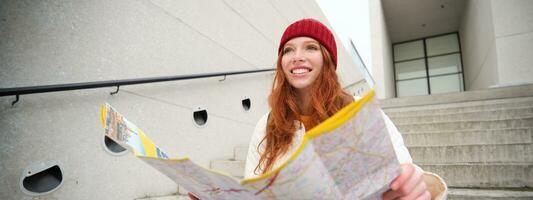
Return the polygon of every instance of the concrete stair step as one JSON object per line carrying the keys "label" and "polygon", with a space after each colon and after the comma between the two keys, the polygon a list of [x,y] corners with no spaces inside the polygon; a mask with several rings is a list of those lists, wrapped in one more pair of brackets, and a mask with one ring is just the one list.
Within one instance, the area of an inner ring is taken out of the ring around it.
{"label": "concrete stair step", "polygon": [[533,130],[524,128],[522,129],[508,129],[486,130],[465,131],[439,132],[406,133],[402,133],[405,145],[412,147],[435,146],[450,146],[471,145],[510,144],[529,144],[533,143]]}
{"label": "concrete stair step", "polygon": [[514,188],[533,187],[533,163],[529,162],[530,163],[517,163],[513,164],[509,163],[488,163],[470,164],[466,163],[446,164],[423,164],[419,165],[423,170],[435,173],[442,177],[449,187],[466,187],[489,188]]}
{"label": "concrete stair step", "polygon": [[244,176],[245,161],[239,160],[213,160],[215,161],[211,161],[210,166],[211,169],[218,171],[227,173],[241,180]]}
{"label": "concrete stair step", "polygon": [[385,105],[383,109],[386,113],[394,116],[399,115],[408,116],[412,116],[436,113],[443,114],[450,114],[460,112],[466,112],[492,110],[511,109],[521,107],[529,107],[533,106],[533,97],[524,97],[520,98],[500,99],[492,100],[488,100],[472,101],[456,103],[445,103],[429,105],[409,106],[398,107],[392,108],[387,108]]}
{"label": "concrete stair step", "polygon": [[413,107],[405,107],[390,109],[383,109],[386,114],[392,117],[411,116],[428,116],[436,114],[454,114],[472,112],[489,111],[506,110],[519,108],[532,107],[533,105],[533,101],[529,101],[527,102],[511,102],[499,104],[493,104],[470,106],[464,106],[458,107],[453,104],[444,104],[427,106]]}
{"label": "concrete stair step", "polygon": [[533,84],[503,87],[475,90],[460,92],[441,94],[435,94],[423,96],[415,96],[385,99],[380,100],[383,108],[391,108],[421,106],[443,104],[452,104],[468,102],[477,102],[494,101],[501,100],[506,101],[509,99],[513,100],[523,98],[533,97]]}
{"label": "concrete stair step", "polygon": [[465,121],[438,122],[432,123],[423,123],[401,124],[395,124],[401,132],[409,132],[413,133],[433,131],[453,131],[476,130],[506,129],[519,128],[528,128],[533,127],[533,117],[529,117],[527,118],[508,119],[502,120],[487,120]]}
{"label": "concrete stair step", "polygon": [[497,189],[484,189],[462,188],[449,188],[448,199],[453,200],[481,200],[479,199],[488,200],[504,200],[502,199],[509,200],[529,200],[533,199],[533,191],[524,191]]}
{"label": "concrete stair step", "polygon": [[407,147],[415,163],[424,164],[436,164],[459,163],[485,163],[489,162],[502,163],[514,163],[533,162],[533,145],[529,144],[500,144],[496,145],[472,145],[450,146],[420,147]]}
{"label": "concrete stair step", "polygon": [[391,117],[391,119],[395,124],[424,123],[444,122],[457,121],[462,121],[485,120],[502,120],[509,119],[524,118],[533,117],[533,107],[520,107],[518,108],[508,109],[504,110],[478,111],[466,112],[462,113],[446,114],[438,114],[419,116],[401,116]]}

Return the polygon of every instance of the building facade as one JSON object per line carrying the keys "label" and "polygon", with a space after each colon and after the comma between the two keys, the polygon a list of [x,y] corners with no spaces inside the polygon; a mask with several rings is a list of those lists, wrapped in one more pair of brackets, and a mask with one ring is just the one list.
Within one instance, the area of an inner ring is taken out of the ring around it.
{"label": "building facade", "polygon": [[[176,194],[179,188],[171,180],[106,139],[99,121],[99,106],[106,101],[138,126],[172,157],[187,156],[201,165],[209,168],[213,160],[233,158],[235,146],[247,146],[257,121],[268,111],[267,98],[272,84],[273,72],[259,73],[127,86],[120,87],[117,94],[109,95],[118,88],[113,87],[23,95],[15,105],[16,96],[0,96],[0,199],[87,199],[132,199]],[[0,89],[8,88],[143,78],[268,69],[275,68],[278,41],[285,27],[294,21],[307,17],[315,18],[327,24],[327,20],[314,0],[281,1],[275,0],[253,1],[206,0],[194,1],[143,0],[135,1],[79,1],[57,0],[35,1],[1,0],[0,6]],[[339,73],[344,85],[349,86],[361,79],[354,63],[349,59],[345,50],[339,48]]]}
{"label": "building facade", "polygon": [[529,74],[533,74],[533,2],[526,0],[517,0],[507,1],[495,0],[485,1],[479,0],[457,1],[452,0],[432,1],[420,1],[414,0],[402,1],[385,0],[381,1],[370,1],[370,6],[372,40],[373,74],[376,80],[376,89],[381,98],[391,98],[404,96],[423,95],[484,89],[516,85],[531,84],[533,79]]}
{"label": "building facade", "polygon": [[[175,183],[106,139],[99,121],[99,105],[108,102],[142,129],[171,157],[187,156],[203,166],[210,167],[213,160],[233,158],[235,147],[247,146],[257,120],[269,110],[267,100],[273,77],[271,72],[119,87],[118,94],[110,95],[115,87],[24,95],[14,104],[15,96],[0,96],[0,199],[131,199],[172,195],[181,192]],[[279,0],[244,1],[212,0],[189,1],[147,0],[130,1],[0,0],[0,89],[85,82],[264,69],[274,68],[278,41],[285,27],[293,21],[308,17],[315,18],[330,26],[317,2],[310,0],[283,1]],[[445,0],[431,1],[409,0],[368,0],[372,53],[372,82],[379,98],[385,99],[404,96],[475,90],[533,82],[533,0]],[[345,88],[355,94],[361,91],[361,81],[366,74],[360,71],[362,63],[354,58],[349,46],[337,40],[339,64],[337,71]]]}

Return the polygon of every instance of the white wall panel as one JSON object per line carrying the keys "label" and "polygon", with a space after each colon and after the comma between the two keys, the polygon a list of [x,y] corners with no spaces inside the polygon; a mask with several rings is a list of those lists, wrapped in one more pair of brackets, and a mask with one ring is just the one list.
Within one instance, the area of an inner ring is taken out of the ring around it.
{"label": "white wall panel", "polygon": [[[0,10],[0,88],[137,78],[270,68],[274,67],[279,39],[284,29],[290,22],[305,17],[316,18],[328,24],[315,1],[280,1],[276,0],[250,1],[223,0],[215,1],[168,1],[164,0],[110,1],[63,1],[59,0],[31,1],[1,0]],[[109,95],[115,88],[109,88],[24,95],[15,106],[10,106],[15,97],[0,97],[0,199],[33,199],[19,189],[19,180],[25,169],[37,163],[59,163],[63,173],[63,185],[53,192],[37,198],[41,199],[132,199],[150,196],[170,195],[178,191],[176,184],[130,154],[119,156],[112,155],[103,148],[103,130],[99,121],[99,105],[107,101],[147,133],[163,149],[173,156],[186,156],[207,167],[212,160],[233,158],[233,147],[247,145],[257,120],[268,111],[267,99],[272,83],[272,72],[229,76],[222,82],[223,77],[128,86],[122,86],[118,94]],[[348,85],[360,76],[344,50],[339,50],[339,74]],[[206,126],[200,128],[193,124],[192,112],[199,105],[207,109],[208,119]],[[244,112],[241,103],[242,97],[251,98],[251,109]]]}

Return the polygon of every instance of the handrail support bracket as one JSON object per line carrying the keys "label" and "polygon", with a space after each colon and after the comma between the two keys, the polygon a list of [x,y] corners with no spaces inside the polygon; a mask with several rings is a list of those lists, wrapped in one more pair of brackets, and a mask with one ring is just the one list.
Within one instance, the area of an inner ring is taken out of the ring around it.
{"label": "handrail support bracket", "polygon": [[16,100],[12,102],[12,106],[14,106],[19,100],[19,95],[16,95]]}
{"label": "handrail support bracket", "polygon": [[119,91],[120,85],[118,85],[117,84],[116,89],[114,92],[110,92],[110,95],[113,95],[118,93]]}

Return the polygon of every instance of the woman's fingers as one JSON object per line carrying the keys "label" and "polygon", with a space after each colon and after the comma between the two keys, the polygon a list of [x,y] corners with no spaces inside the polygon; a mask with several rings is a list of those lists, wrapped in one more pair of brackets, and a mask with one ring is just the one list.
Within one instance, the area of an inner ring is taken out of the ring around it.
{"label": "woman's fingers", "polygon": [[398,198],[401,199],[411,199],[413,200],[419,197],[423,197],[427,191],[427,188],[423,180],[423,173],[417,169],[413,164],[402,164],[402,172],[391,184],[391,189],[383,194],[383,200],[390,200]]}
{"label": "woman's fingers", "polygon": [[[413,165],[409,165],[414,169],[414,171],[408,179],[402,184],[398,190],[401,196],[407,196],[412,194],[417,187],[422,184],[424,188],[422,189],[427,190],[423,181],[422,172],[418,171]],[[423,192],[420,192],[417,196],[421,194]],[[411,198],[409,199],[413,199],[415,198]]]}
{"label": "woman's fingers", "polygon": [[402,170],[401,174],[393,180],[390,186],[391,189],[386,192],[382,195],[383,200],[392,200],[398,197],[402,196],[400,191],[399,190],[404,183],[408,180],[409,180],[412,175],[415,171],[415,169],[413,166],[406,164],[402,164],[401,166]]}
{"label": "woman's fingers", "polygon": [[403,196],[399,199],[412,200],[418,199],[418,198],[423,196],[425,192],[426,192],[430,193],[427,190],[426,184],[422,181],[419,181],[414,187],[414,189],[407,193],[405,193],[406,195],[407,196]]}
{"label": "woman's fingers", "polygon": [[402,164],[401,166],[402,170],[401,174],[391,183],[390,188],[395,191],[397,190],[410,178],[415,171],[415,167],[411,164]]}

